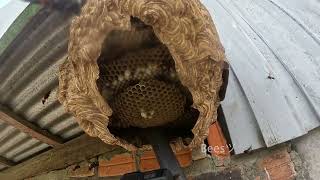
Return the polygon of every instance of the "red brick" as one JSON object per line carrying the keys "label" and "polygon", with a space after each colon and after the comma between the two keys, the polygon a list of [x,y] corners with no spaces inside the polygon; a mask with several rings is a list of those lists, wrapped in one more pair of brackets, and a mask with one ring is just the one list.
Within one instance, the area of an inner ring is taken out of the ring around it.
{"label": "red brick", "polygon": [[290,180],[295,178],[296,174],[294,167],[294,165],[288,152],[286,148],[280,149],[282,150],[277,151],[270,155],[263,158],[260,163],[259,168],[263,171],[269,175],[270,179],[275,180]]}
{"label": "red brick", "polygon": [[147,151],[143,153],[140,159],[140,169],[142,172],[158,169],[160,168],[160,166],[157,160],[153,151]]}
{"label": "red brick", "polygon": [[184,150],[186,151],[177,152],[176,154],[177,160],[178,160],[181,167],[187,167],[191,165],[192,161],[192,152],[189,150]]}
{"label": "red brick", "polygon": [[213,147],[212,148],[211,154],[214,156],[222,158],[229,157],[230,157],[230,154],[228,144],[222,131],[218,121],[215,121],[209,128],[209,133],[207,138],[209,146]]}
{"label": "red brick", "polygon": [[[144,172],[145,171],[149,171],[157,169],[161,168],[160,167],[160,166],[153,151],[146,151],[141,155],[140,162],[140,170]],[[191,165],[192,159],[192,155],[191,150],[187,149],[188,150],[184,150],[177,152],[176,153],[177,160],[179,161],[181,167],[186,167]]]}
{"label": "red brick", "polygon": [[270,177],[272,177],[272,180],[285,180],[294,179],[294,178],[296,174],[294,170],[294,166],[290,163],[286,163],[284,164],[273,168],[267,169],[266,170]]}
{"label": "red brick", "polygon": [[103,159],[99,160],[98,174],[100,177],[114,176],[117,176],[137,171],[135,161],[132,154],[124,153],[126,154],[122,154],[116,155],[109,160],[107,160]]}
{"label": "red brick", "polygon": [[262,165],[268,169],[278,167],[276,166],[280,166],[286,163],[290,163],[291,161],[291,159],[289,153],[285,150],[280,150],[282,151],[278,151],[273,154],[270,155],[266,157],[262,160]]}
{"label": "red brick", "polygon": [[100,159],[99,161],[99,165],[102,166],[106,166],[115,165],[119,164],[130,163],[134,162],[134,158],[132,154],[128,153],[124,153],[122,154],[118,154],[112,157],[110,160],[106,159]]}
{"label": "red brick", "polygon": [[[124,175],[122,174],[134,172],[138,170],[143,171],[148,171],[158,169],[160,168],[159,164],[153,151],[146,151],[142,153],[140,157],[139,162],[140,167],[138,169],[136,166],[136,162],[135,157],[139,157],[134,154],[135,153],[130,154],[128,153],[120,154],[116,155],[109,160],[107,159],[100,159],[99,161],[98,174],[100,177],[115,176]],[[185,167],[190,165],[192,161],[192,157],[191,150],[187,149],[188,150],[183,150],[176,153],[177,159],[182,167]]]}

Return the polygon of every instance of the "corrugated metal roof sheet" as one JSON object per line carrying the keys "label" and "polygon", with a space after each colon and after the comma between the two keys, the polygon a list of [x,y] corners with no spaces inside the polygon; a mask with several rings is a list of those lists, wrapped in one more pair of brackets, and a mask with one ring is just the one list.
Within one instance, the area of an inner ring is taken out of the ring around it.
{"label": "corrugated metal roof sheet", "polygon": [[250,147],[254,149],[266,146],[272,146],[292,139],[305,134],[312,129],[318,127],[320,122],[319,114],[320,110],[320,16],[317,12],[320,8],[320,2],[316,0],[301,1],[297,0],[213,0],[204,0],[204,4],[206,5],[213,17],[226,52],[227,57],[231,65],[230,78],[226,98],[222,104],[223,106],[230,134],[236,153],[241,153]]}
{"label": "corrugated metal roof sheet", "polygon": [[[49,147],[47,144],[40,142],[26,134],[21,132],[13,127],[6,124],[0,122],[0,155],[14,162],[18,162],[25,159],[30,156],[39,152]],[[0,166],[0,170],[6,167],[7,166]]]}
{"label": "corrugated metal roof sheet", "polygon": [[[28,120],[38,125],[43,129],[46,129],[53,134],[58,135],[66,139],[70,138],[81,131],[77,126],[71,115],[65,113],[64,109],[57,100],[57,92],[58,80],[57,75],[59,66],[65,59],[67,49],[68,35],[68,28],[70,19],[56,12],[50,13],[44,11],[39,13],[32,20],[35,24],[30,23],[24,31],[23,39],[9,48],[9,53],[5,53],[1,56],[0,63],[0,92],[1,93],[0,102],[8,107],[13,111]],[[47,93],[50,96],[44,102],[42,99]]]}
{"label": "corrugated metal roof sheet", "polygon": [[[318,13],[319,2],[315,0],[302,1],[294,0],[276,1],[272,0],[203,0],[213,17],[226,52],[227,57],[231,65],[230,79],[226,99],[222,102],[230,135],[233,142],[236,153],[240,153],[249,148],[255,149],[266,146],[271,146],[305,134],[310,130],[319,126],[320,90],[320,70],[319,66],[320,56],[320,26]],[[0,56],[0,102],[27,120],[36,124],[54,134],[60,136],[66,140],[78,135],[82,132],[70,114],[66,113],[56,98],[58,81],[57,76],[58,67],[65,58],[67,49],[69,17],[57,13],[40,10],[23,30]],[[10,126],[0,123],[0,156],[6,157],[15,162],[22,160],[48,147],[49,146],[34,139]],[[50,94],[43,104],[42,100],[45,94]]]}
{"label": "corrugated metal roof sheet", "polygon": [[[77,124],[71,115],[66,113],[60,104],[57,99],[57,91],[58,81],[57,74],[59,65],[64,61],[66,57],[70,17],[54,12],[49,12],[45,10],[40,10],[20,33],[0,57],[0,103],[11,109],[12,111],[25,119],[34,123],[53,134],[62,137],[65,141],[82,133],[82,131]],[[20,161],[40,151],[49,147],[49,146],[8,125],[0,124],[0,156],[7,158],[15,162]],[[49,93],[49,97],[43,102],[43,97]]]}

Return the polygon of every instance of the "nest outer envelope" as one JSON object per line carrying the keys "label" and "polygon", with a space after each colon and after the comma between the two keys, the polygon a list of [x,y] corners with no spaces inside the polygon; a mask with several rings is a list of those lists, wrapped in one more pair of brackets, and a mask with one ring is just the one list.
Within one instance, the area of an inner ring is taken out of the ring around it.
{"label": "nest outer envelope", "polygon": [[[100,138],[104,142],[108,144],[121,146],[128,150],[135,150],[138,148],[133,145],[120,138],[114,136],[108,129],[109,118],[112,114],[112,110],[108,104],[101,95],[98,89],[96,82],[99,77],[99,69],[97,61],[102,49],[103,42],[110,32],[114,30],[131,30],[130,16],[137,17],[147,25],[152,26],[155,34],[162,43],[167,46],[175,62],[175,67],[181,83],[188,88],[192,95],[194,104],[193,105],[199,112],[198,120],[192,130],[194,137],[188,147],[193,148],[199,146],[208,135],[208,128],[217,118],[217,109],[220,103],[219,96],[219,90],[222,84],[222,73],[225,63],[225,54],[209,12],[205,8],[198,0],[89,0],[81,10],[81,14],[73,19],[70,29],[68,52],[68,59],[60,66],[59,81],[59,100],[64,106],[67,111],[72,113],[82,129],[91,136]],[[180,137],[177,141],[171,142],[174,150],[185,148]],[[143,149],[150,149],[151,145],[145,145]]]}

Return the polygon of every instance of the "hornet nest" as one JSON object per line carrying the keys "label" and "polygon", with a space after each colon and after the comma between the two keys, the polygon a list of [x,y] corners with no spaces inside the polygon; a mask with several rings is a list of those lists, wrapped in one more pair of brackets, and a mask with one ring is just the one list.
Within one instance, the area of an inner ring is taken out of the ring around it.
{"label": "hornet nest", "polygon": [[149,149],[151,147],[145,139],[143,132],[146,128],[165,128],[171,143],[175,150],[188,146],[192,148],[200,145],[208,134],[208,128],[217,118],[217,109],[220,103],[219,91],[223,83],[222,73],[226,65],[224,51],[212,20],[208,12],[199,0],[89,0],[82,9],[80,15],[74,18],[71,25],[67,60],[60,66],[59,81],[59,100],[64,106],[67,111],[72,113],[82,129],[91,136],[99,138],[108,144],[121,146],[128,150],[135,150],[139,148]]}

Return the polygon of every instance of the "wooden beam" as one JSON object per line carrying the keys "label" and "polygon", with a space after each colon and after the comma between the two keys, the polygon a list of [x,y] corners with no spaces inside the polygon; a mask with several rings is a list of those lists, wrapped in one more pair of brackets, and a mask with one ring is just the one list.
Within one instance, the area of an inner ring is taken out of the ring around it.
{"label": "wooden beam", "polygon": [[11,111],[7,108],[1,105],[0,106],[0,121],[2,121],[12,126],[38,140],[51,146],[55,147],[59,146],[63,144],[63,139],[57,136],[51,134],[47,131],[42,129],[34,124],[18,116]]}
{"label": "wooden beam", "polygon": [[90,159],[104,153],[112,152],[114,153],[123,151],[123,149],[119,147],[115,146],[111,146],[104,143],[99,139],[90,137],[86,134],[77,138],[66,143],[62,146],[54,148],[35,157],[28,160],[17,165],[0,172],[0,179],[24,179],[55,170],[63,169],[73,164],[86,160]]}
{"label": "wooden beam", "polygon": [[0,164],[4,165],[8,167],[15,166],[13,165],[17,164],[8,159],[4,157],[0,156]]}

